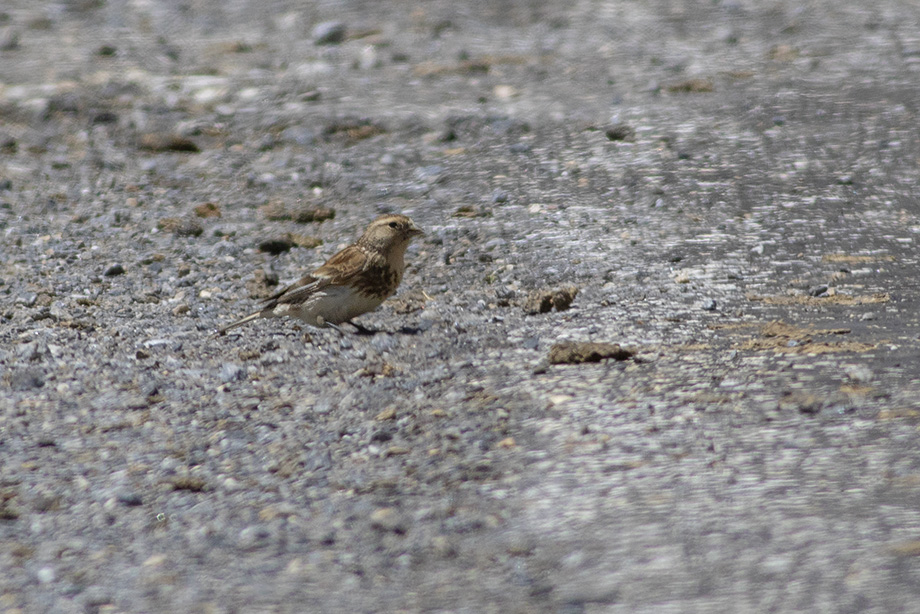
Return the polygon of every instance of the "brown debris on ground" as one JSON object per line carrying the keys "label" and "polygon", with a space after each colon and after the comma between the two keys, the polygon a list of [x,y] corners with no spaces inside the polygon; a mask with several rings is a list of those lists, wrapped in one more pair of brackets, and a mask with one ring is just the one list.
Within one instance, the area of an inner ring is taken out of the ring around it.
{"label": "brown debris on ground", "polygon": [[708,93],[714,91],[714,85],[712,79],[696,78],[686,80],[671,84],[666,87],[667,91],[671,93]]}
{"label": "brown debris on ground", "polygon": [[598,342],[561,342],[553,345],[549,351],[548,358],[549,364],[577,364],[591,362],[598,362],[605,359],[612,358],[620,361],[629,359],[635,355],[635,351],[629,350],[617,344]]}
{"label": "brown debris on ground", "polygon": [[807,305],[812,306],[835,305],[852,306],[856,305],[886,303],[890,300],[890,295],[886,293],[878,293],[866,296],[857,296],[842,294],[836,294],[825,297],[819,297],[804,295],[794,295],[790,296],[778,295],[765,295],[747,294],[746,298],[750,301],[776,305]]}
{"label": "brown debris on ground", "polygon": [[158,229],[167,232],[171,232],[179,236],[200,236],[204,231],[204,227],[196,220],[192,218],[184,218],[166,217],[160,219],[157,223]]}
{"label": "brown debris on ground", "polygon": [[335,217],[335,210],[331,208],[327,207],[298,203],[291,205],[287,205],[281,200],[273,200],[259,209],[265,218],[272,221],[292,221],[303,224],[317,222],[321,222]]}
{"label": "brown debris on ground", "polygon": [[736,345],[735,349],[743,350],[762,351],[771,350],[775,352],[802,354],[819,354],[839,352],[863,352],[875,349],[876,345],[872,344],[852,341],[833,342],[829,341],[814,341],[815,336],[841,335],[849,334],[851,330],[846,328],[828,329],[819,329],[799,327],[780,321],[774,321],[768,323],[761,328],[760,336],[748,340]]}
{"label": "brown debris on ground", "polygon": [[185,137],[171,134],[155,133],[149,133],[141,136],[138,143],[138,147],[144,150],[161,153],[162,152],[172,152],[195,153],[200,152],[199,146],[193,141]]}
{"label": "brown debris on ground", "polygon": [[891,255],[855,255],[838,253],[826,254],[822,257],[822,262],[829,263],[857,264],[877,262],[895,262],[895,257]]}
{"label": "brown debris on ground", "polygon": [[402,314],[407,314],[423,310],[427,302],[431,297],[426,294],[423,290],[413,290],[401,294],[388,300],[387,303],[394,312]]}
{"label": "brown debris on ground", "polygon": [[530,293],[524,301],[523,308],[526,313],[531,314],[547,313],[555,309],[558,311],[563,311],[568,310],[578,293],[578,288],[574,286],[568,286],[551,290],[538,290]]}
{"label": "brown debris on ground", "polygon": [[195,215],[200,218],[208,218],[213,217],[220,218],[221,214],[220,209],[218,204],[213,202],[205,202],[195,207],[194,210]]}
{"label": "brown debris on ground", "polygon": [[262,269],[256,269],[253,274],[253,277],[247,281],[245,285],[250,297],[254,299],[261,299],[266,298],[274,294],[275,290],[279,283],[279,278],[277,274],[266,271]]}

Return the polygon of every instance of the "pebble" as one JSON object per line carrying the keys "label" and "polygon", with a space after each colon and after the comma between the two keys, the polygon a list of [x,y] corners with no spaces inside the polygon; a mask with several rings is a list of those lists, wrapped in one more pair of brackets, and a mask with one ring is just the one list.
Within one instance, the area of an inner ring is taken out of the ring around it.
{"label": "pebble", "polygon": [[39,569],[36,573],[36,577],[40,583],[45,584],[49,584],[55,581],[56,577],[56,573],[53,567],[47,566]]}
{"label": "pebble", "polygon": [[143,501],[141,495],[133,491],[123,491],[116,495],[117,500],[124,505],[130,507],[136,507],[142,505]]}
{"label": "pebble", "polygon": [[493,203],[498,204],[502,204],[507,202],[509,198],[508,193],[502,190],[497,189],[493,191],[491,199]]}
{"label": "pebble", "polygon": [[24,391],[41,388],[45,383],[44,374],[40,369],[27,368],[13,371],[9,378],[10,387],[16,391]]}
{"label": "pebble", "polygon": [[819,297],[828,293],[828,285],[822,284],[813,287],[809,289],[808,293],[810,296]]}
{"label": "pebble", "polygon": [[223,363],[220,369],[220,377],[223,382],[228,383],[242,380],[245,376],[245,372],[244,368],[237,364],[233,363]]}
{"label": "pebble", "polygon": [[708,311],[716,311],[718,306],[717,307],[717,302],[713,299],[707,299],[703,301],[701,306],[703,310]]}
{"label": "pebble", "polygon": [[605,136],[612,141],[621,141],[630,142],[635,140],[635,129],[626,124],[621,123],[609,126],[605,130]]}
{"label": "pebble", "polygon": [[33,307],[36,303],[38,299],[38,294],[34,292],[25,292],[18,295],[15,300],[15,304],[20,305],[27,307]]}
{"label": "pebble", "polygon": [[312,146],[316,140],[316,135],[314,131],[302,126],[289,126],[282,131],[280,136],[283,141],[295,144],[304,147]]}
{"label": "pebble", "polygon": [[379,508],[373,511],[370,516],[370,523],[372,528],[385,532],[391,532],[401,534],[405,533],[407,529],[406,522],[396,509],[388,507],[384,508]]}
{"label": "pebble", "polygon": [[17,49],[20,43],[20,34],[18,29],[11,27],[7,27],[0,30],[0,51],[11,51]]}
{"label": "pebble", "polygon": [[120,264],[115,264],[108,267],[105,271],[103,275],[109,277],[121,275],[125,273],[124,267]]}
{"label": "pebble", "polygon": [[337,44],[341,42],[345,39],[347,28],[343,22],[337,21],[328,21],[317,24],[313,29],[311,35],[316,45],[326,45]]}
{"label": "pebble", "polygon": [[240,533],[238,539],[238,544],[240,548],[250,550],[266,546],[270,543],[272,533],[268,528],[262,525],[253,525],[243,529]]}

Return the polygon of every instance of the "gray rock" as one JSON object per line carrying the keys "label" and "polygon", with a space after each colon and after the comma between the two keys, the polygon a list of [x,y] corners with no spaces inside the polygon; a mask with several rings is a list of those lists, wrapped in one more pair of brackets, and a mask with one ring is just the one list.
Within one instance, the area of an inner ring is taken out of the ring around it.
{"label": "gray rock", "polygon": [[42,370],[35,368],[19,368],[11,371],[10,378],[10,387],[16,391],[27,391],[42,388],[45,384],[45,376]]}
{"label": "gray rock", "polygon": [[220,368],[220,377],[223,382],[228,383],[238,381],[245,379],[246,372],[244,368],[234,363],[223,363]]}
{"label": "gray rock", "polygon": [[328,45],[341,43],[345,38],[347,27],[343,22],[337,21],[328,21],[317,24],[312,31],[311,36],[315,45]]}

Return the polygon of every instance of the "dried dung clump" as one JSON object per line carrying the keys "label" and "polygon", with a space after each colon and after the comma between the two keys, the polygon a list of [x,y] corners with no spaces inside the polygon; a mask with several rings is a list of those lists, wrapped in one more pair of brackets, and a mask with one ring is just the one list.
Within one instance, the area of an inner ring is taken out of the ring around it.
{"label": "dried dung clump", "polygon": [[549,364],[577,364],[589,362],[598,362],[605,359],[612,358],[616,360],[626,360],[634,356],[635,352],[622,347],[618,344],[598,342],[561,342],[555,344],[550,348],[548,358]]}
{"label": "dried dung clump", "polygon": [[524,302],[523,307],[524,311],[529,314],[548,313],[554,308],[558,311],[564,311],[569,308],[576,297],[578,292],[578,288],[574,286],[566,286],[566,287],[550,290],[538,290],[530,293]]}

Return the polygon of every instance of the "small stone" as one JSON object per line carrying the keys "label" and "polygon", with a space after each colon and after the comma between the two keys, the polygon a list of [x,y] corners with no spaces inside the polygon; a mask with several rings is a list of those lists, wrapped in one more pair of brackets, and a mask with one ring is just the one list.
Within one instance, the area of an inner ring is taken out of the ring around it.
{"label": "small stone", "polygon": [[224,363],[220,369],[220,377],[223,382],[228,383],[244,379],[245,375],[244,369],[239,365],[232,363]]}
{"label": "small stone", "polygon": [[91,121],[94,124],[114,124],[118,122],[118,115],[111,111],[100,111],[93,114]]}
{"label": "small stone", "polygon": [[441,535],[437,535],[431,539],[431,546],[433,551],[439,556],[445,558],[454,557],[457,553],[457,549],[451,542],[447,536]]}
{"label": "small stone", "polygon": [[23,369],[18,369],[12,372],[9,379],[10,387],[16,391],[24,391],[41,388],[45,385],[44,375],[42,371],[38,369],[28,368]]}
{"label": "small stone", "polygon": [[151,355],[147,350],[143,349],[138,349],[136,352],[136,359],[141,360],[148,359]]}
{"label": "small stone", "polygon": [[37,302],[38,298],[38,294],[34,292],[25,292],[18,295],[13,303],[27,307],[33,307]]}
{"label": "small stone", "polygon": [[173,489],[178,491],[182,490],[192,492],[202,492],[208,490],[208,486],[206,481],[199,477],[186,475],[184,476],[178,476],[169,481],[169,483]]}
{"label": "small stone", "polygon": [[314,145],[316,138],[316,134],[313,130],[300,126],[289,126],[282,131],[280,137],[282,140],[303,147],[308,147]]}
{"label": "small stone", "polygon": [[321,245],[322,245],[323,241],[317,237],[309,235],[294,233],[286,233],[285,237],[289,239],[295,246],[307,249],[312,249]]}
{"label": "small stone", "polygon": [[509,196],[507,192],[498,189],[493,191],[491,199],[493,203],[498,204],[503,204],[507,202],[509,198]]}
{"label": "small stone", "polygon": [[125,273],[124,267],[120,264],[114,264],[107,268],[103,274],[103,275],[107,277],[111,277],[121,275]]}
{"label": "small stone", "polygon": [[36,573],[36,577],[40,583],[45,584],[49,584],[55,581],[56,577],[56,573],[54,569],[50,566],[46,566],[39,569]]}
{"label": "small stone", "polygon": [[11,51],[17,49],[19,46],[20,38],[20,34],[18,30],[12,27],[7,27],[0,30],[0,51]]}
{"label": "small stone", "polygon": [[713,299],[707,299],[703,301],[701,306],[703,310],[708,311],[717,311],[717,302]]}
{"label": "small stone", "polygon": [[390,407],[383,410],[375,416],[375,421],[384,421],[391,420],[395,419],[397,415],[397,411],[394,407]]}
{"label": "small stone", "polygon": [[178,316],[186,314],[191,311],[189,304],[182,303],[172,308],[171,312],[174,316]]}
{"label": "small stone", "polygon": [[312,31],[312,36],[315,45],[325,45],[338,44],[344,40],[347,30],[346,26],[343,22],[337,21],[329,21],[317,24]]}
{"label": "small stone", "polygon": [[160,230],[172,232],[178,236],[199,236],[205,231],[200,222],[191,218],[174,218],[168,217],[162,218],[158,221],[157,226]]}
{"label": "small stone", "polygon": [[519,93],[517,89],[512,86],[504,84],[498,84],[493,89],[493,94],[497,100],[506,101],[516,97]]}
{"label": "small stone", "polygon": [[274,294],[275,290],[279,283],[279,278],[277,274],[272,272],[267,272],[262,269],[257,269],[253,274],[252,278],[246,282],[246,288],[251,298],[261,299],[266,298]]}
{"label": "small stone", "polygon": [[605,136],[612,141],[620,141],[631,142],[635,140],[635,129],[626,124],[621,123],[609,126],[605,130]]}
{"label": "small stone", "polygon": [[834,293],[833,289],[830,289],[827,284],[819,284],[819,285],[812,287],[807,291],[810,296],[817,297],[827,296]]}
{"label": "small stone", "polygon": [[371,527],[380,531],[401,534],[405,533],[407,529],[405,519],[393,508],[379,508],[370,514],[370,521]]}
{"label": "small stone", "polygon": [[868,366],[860,364],[854,364],[852,365],[848,365],[844,367],[844,372],[848,378],[856,382],[863,383],[868,383],[874,379],[874,375],[872,371]]}
{"label": "small stone", "polygon": [[516,447],[516,443],[513,437],[509,437],[502,440],[497,443],[497,447],[502,448],[508,449]]}
{"label": "small stone", "polygon": [[36,361],[40,360],[46,356],[48,352],[48,347],[43,341],[38,340],[27,343],[21,343],[16,349],[16,355],[21,359],[27,361]]}
{"label": "small stone", "polygon": [[248,526],[240,532],[238,542],[240,547],[244,549],[250,550],[263,547],[269,544],[272,535],[270,530],[266,527],[261,525]]}
{"label": "small stone", "polygon": [[531,314],[546,313],[555,308],[558,311],[564,311],[568,309],[578,294],[578,288],[574,286],[569,286],[552,290],[540,290],[530,293],[524,302],[523,308],[526,313]]}
{"label": "small stone", "polygon": [[136,507],[142,505],[143,501],[141,495],[132,491],[126,491],[118,493],[117,500],[124,505],[130,507]]}
{"label": "small stone", "polygon": [[43,513],[60,509],[60,503],[61,499],[59,496],[48,494],[41,494],[32,501],[32,507],[36,512]]}
{"label": "small stone", "polygon": [[291,219],[296,222],[302,224],[320,222],[335,218],[335,210],[329,207],[313,206],[299,206],[293,208]]}
{"label": "small stone", "polygon": [[195,207],[194,209],[195,215],[201,218],[209,218],[213,217],[220,218],[221,214],[218,204],[213,202],[206,202]]}
{"label": "small stone", "polygon": [[525,349],[535,350],[538,349],[539,343],[539,337],[533,336],[524,340],[523,344],[522,344]]}

